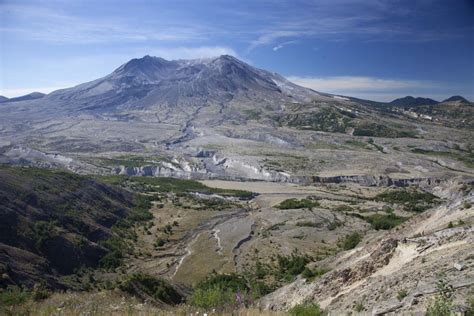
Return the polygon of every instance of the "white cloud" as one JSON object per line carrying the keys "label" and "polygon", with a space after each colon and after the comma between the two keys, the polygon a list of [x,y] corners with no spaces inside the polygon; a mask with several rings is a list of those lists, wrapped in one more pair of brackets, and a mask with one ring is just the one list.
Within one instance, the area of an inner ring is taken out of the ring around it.
{"label": "white cloud", "polygon": [[137,21],[130,18],[109,18],[93,19],[71,15],[56,8],[52,9],[45,7],[30,5],[0,4],[0,11],[16,23],[9,25],[5,23],[0,29],[1,33],[9,33],[26,38],[39,41],[60,44],[85,44],[119,42],[175,41],[192,41],[205,39],[207,33],[212,31],[209,27],[189,22],[185,24],[171,21],[162,22],[158,19],[151,21],[141,20],[138,28]]}
{"label": "white cloud", "polygon": [[391,89],[389,90],[411,88],[432,87],[434,84],[426,81],[388,79],[384,79],[372,77],[356,76],[342,76],[320,77],[307,77],[291,76],[287,79],[297,84],[317,90],[325,91],[334,90],[355,91],[366,90],[374,91]]}
{"label": "white cloud", "polygon": [[273,51],[277,51],[288,45],[290,45],[295,43],[298,41],[288,41],[286,42],[280,43],[280,44],[274,47],[273,46]]}
{"label": "white cloud", "polygon": [[287,79],[299,85],[310,88],[317,91],[334,94],[350,96],[367,99],[383,101],[389,101],[406,95],[427,96],[437,95],[432,93],[441,87],[440,83],[427,81],[394,79],[385,79],[372,77],[356,76],[340,76],[318,77],[311,77],[289,76]]}

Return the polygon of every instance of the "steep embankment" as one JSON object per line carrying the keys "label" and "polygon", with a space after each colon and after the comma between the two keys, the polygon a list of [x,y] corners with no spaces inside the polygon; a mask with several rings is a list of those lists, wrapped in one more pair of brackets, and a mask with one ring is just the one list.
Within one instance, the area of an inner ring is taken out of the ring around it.
{"label": "steep embankment", "polygon": [[73,273],[75,269],[82,267],[95,267],[108,250],[98,243],[114,235],[110,228],[119,221],[130,215],[132,203],[132,194],[103,184],[92,179],[64,172],[32,168],[0,167],[0,286],[11,284],[31,286],[38,281],[44,280],[52,287],[64,287],[63,283],[59,280],[59,276]]}

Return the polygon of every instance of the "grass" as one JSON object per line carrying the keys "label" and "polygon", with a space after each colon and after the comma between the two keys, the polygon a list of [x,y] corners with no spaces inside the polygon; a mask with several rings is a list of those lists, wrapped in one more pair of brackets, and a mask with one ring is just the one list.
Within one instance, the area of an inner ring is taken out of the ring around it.
{"label": "grass", "polygon": [[407,218],[398,216],[392,213],[388,213],[390,214],[375,214],[368,216],[364,217],[365,220],[371,224],[372,228],[376,229],[377,230],[388,230],[403,223],[403,222],[407,220]]}
{"label": "grass", "polygon": [[275,207],[282,210],[287,209],[294,209],[309,208],[318,207],[321,205],[316,201],[315,201],[307,199],[303,199],[299,200],[294,198],[292,198],[283,201]]}

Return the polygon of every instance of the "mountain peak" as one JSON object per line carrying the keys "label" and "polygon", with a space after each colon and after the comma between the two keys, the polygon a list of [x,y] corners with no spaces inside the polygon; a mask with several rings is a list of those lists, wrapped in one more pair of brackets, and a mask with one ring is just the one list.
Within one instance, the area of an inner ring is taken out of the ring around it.
{"label": "mountain peak", "polygon": [[410,106],[429,105],[433,105],[438,103],[438,101],[429,98],[415,97],[411,96],[407,96],[405,97],[396,99],[389,103],[392,105],[399,106]]}
{"label": "mountain peak", "polygon": [[452,102],[465,103],[469,103],[469,101],[463,97],[459,95],[454,95],[456,96],[452,96],[442,101],[443,103],[446,102]]}

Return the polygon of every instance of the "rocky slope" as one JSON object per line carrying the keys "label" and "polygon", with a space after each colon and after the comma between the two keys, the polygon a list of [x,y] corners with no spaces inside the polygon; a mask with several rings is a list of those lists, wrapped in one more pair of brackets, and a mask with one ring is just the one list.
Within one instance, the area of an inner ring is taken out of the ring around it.
{"label": "rocky slope", "polygon": [[261,299],[260,303],[263,308],[275,310],[286,309],[306,301],[317,301],[333,315],[353,310],[367,314],[377,315],[390,314],[406,314],[424,312],[431,299],[439,290],[436,284],[441,280],[450,284],[453,290],[454,304],[465,310],[468,304],[466,300],[474,283],[474,260],[472,251],[474,210],[473,206],[474,198],[471,186],[454,182],[433,188],[433,192],[449,201],[437,208],[415,217],[398,228],[389,232],[367,240],[354,249],[324,260],[315,265],[330,266],[332,271],[313,282],[302,277]]}

